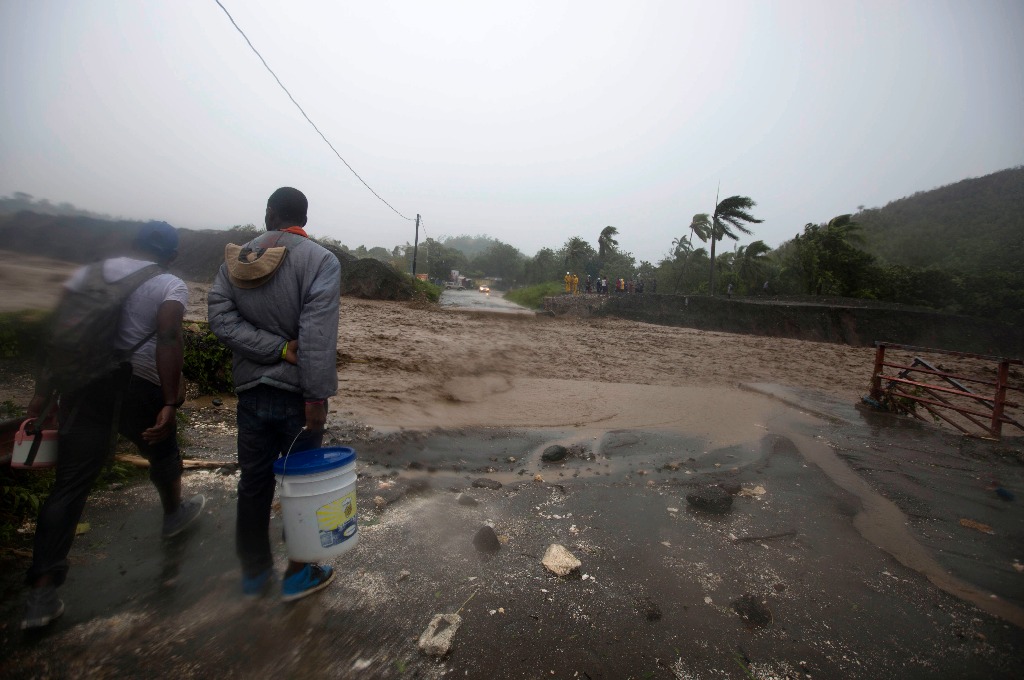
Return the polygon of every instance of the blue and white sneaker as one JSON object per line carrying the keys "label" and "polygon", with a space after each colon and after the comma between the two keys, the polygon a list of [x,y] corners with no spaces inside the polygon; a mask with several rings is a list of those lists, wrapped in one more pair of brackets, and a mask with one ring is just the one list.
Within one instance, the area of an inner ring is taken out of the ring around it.
{"label": "blue and white sneaker", "polygon": [[333,568],[328,565],[307,564],[302,570],[284,579],[282,586],[282,601],[287,602],[297,600],[312,594],[326,587],[333,581],[335,574]]}

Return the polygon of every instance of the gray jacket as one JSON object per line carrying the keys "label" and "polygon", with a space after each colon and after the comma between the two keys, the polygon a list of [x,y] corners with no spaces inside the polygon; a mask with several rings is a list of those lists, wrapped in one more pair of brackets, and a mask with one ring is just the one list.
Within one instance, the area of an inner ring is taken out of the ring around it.
{"label": "gray jacket", "polygon": [[[231,283],[225,263],[221,265],[208,296],[208,317],[212,332],[233,351],[233,378],[237,393],[262,383],[300,394],[307,400],[322,399],[334,396],[338,388],[336,353],[339,328],[340,266],[336,257],[323,247],[300,235],[268,231],[246,244],[255,249],[268,242],[287,247],[287,253],[270,280],[255,288],[238,288]],[[294,365],[282,360],[282,350],[289,339],[298,339],[298,364]]]}

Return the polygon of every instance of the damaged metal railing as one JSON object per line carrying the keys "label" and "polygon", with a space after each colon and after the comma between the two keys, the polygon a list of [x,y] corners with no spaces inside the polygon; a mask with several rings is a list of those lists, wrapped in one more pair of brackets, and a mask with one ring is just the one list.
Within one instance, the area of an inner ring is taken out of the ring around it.
{"label": "damaged metal railing", "polygon": [[[949,412],[954,412],[989,436],[1000,439],[1004,423],[1024,431],[1024,425],[1007,415],[1006,409],[1019,407],[1018,403],[1006,400],[1007,390],[1024,391],[1021,386],[1009,384],[1011,365],[1024,365],[1022,360],[895,344],[876,341],[876,354],[871,387],[871,398],[878,402],[891,404],[908,404],[901,409],[924,421],[924,417],[908,403],[919,404],[933,416],[948,423],[965,434],[976,434]],[[885,361],[886,349],[916,353],[948,355],[963,359],[970,359],[997,363],[995,380],[956,374],[935,366],[917,355],[909,365]],[[981,393],[968,387],[963,383],[970,383],[994,389],[991,393]],[[896,375],[886,375],[885,368],[900,370]]]}

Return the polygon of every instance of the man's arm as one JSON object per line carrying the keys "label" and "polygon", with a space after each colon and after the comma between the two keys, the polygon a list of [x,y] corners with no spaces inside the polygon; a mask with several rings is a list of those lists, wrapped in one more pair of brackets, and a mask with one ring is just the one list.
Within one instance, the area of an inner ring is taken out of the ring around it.
{"label": "man's arm", "polygon": [[176,300],[167,300],[160,305],[157,312],[156,349],[156,363],[164,404],[158,414],[153,426],[143,431],[142,438],[149,443],[156,443],[169,436],[174,422],[178,399],[183,359],[182,323],[184,311],[184,306]]}
{"label": "man's arm", "polygon": [[303,394],[306,401],[306,428],[310,431],[322,431],[326,420],[326,400],[337,392],[337,345],[340,297],[340,265],[335,255],[325,257],[304,301],[300,316],[298,346],[298,363]]}
{"label": "man's arm", "polygon": [[208,295],[208,317],[211,331],[226,345],[233,351],[250,360],[265,364],[272,364],[282,360],[282,350],[289,339],[259,328],[241,316],[233,298],[234,289],[228,281],[222,266]]}

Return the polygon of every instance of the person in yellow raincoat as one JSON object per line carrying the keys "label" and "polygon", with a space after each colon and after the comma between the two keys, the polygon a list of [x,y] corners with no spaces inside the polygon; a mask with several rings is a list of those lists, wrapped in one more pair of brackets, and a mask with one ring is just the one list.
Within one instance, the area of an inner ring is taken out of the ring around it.
{"label": "person in yellow raincoat", "polygon": [[570,293],[572,289],[572,276],[570,272],[566,272],[564,279],[565,285],[565,293]]}
{"label": "person in yellow raincoat", "polygon": [[577,296],[578,292],[579,277],[574,273],[572,276],[572,294]]}

